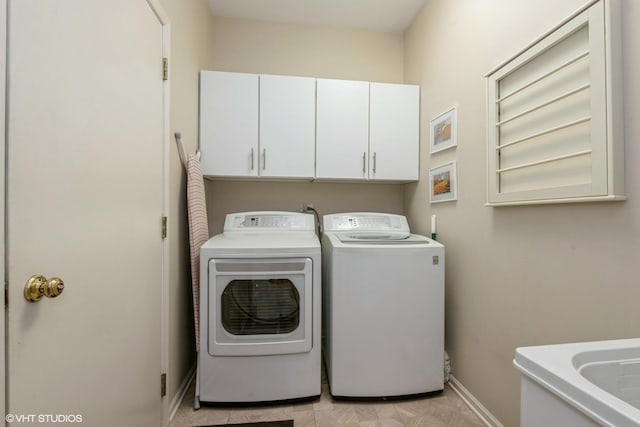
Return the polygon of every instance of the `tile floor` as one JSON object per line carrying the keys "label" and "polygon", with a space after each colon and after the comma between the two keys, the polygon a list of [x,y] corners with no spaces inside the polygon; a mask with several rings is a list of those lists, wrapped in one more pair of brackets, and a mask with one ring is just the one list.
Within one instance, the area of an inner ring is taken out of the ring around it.
{"label": "tile floor", "polygon": [[328,385],[323,377],[322,392],[320,399],[311,402],[250,407],[234,407],[230,408],[203,406],[197,411],[193,411],[194,384],[192,384],[169,427],[188,427],[230,423],[228,424],[293,419],[295,427],[370,427],[420,426],[425,427],[485,427],[482,422],[447,384],[442,394],[419,399],[388,401],[358,402],[335,400],[331,398]]}

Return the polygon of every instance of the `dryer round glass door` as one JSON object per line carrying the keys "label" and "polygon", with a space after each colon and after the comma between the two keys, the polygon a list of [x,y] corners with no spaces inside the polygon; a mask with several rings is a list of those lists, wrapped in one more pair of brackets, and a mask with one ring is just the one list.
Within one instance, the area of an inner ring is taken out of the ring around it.
{"label": "dryer round glass door", "polygon": [[309,352],[312,347],[312,295],[313,291],[312,258],[287,258],[285,259],[213,259],[209,261],[208,272],[208,350],[211,355],[227,356],[238,355],[265,355]]}
{"label": "dryer round glass door", "polygon": [[233,335],[253,335],[286,334],[293,332],[300,324],[300,295],[292,281],[284,278],[273,279],[243,279],[230,281],[222,293],[221,300],[221,322],[225,331]]}

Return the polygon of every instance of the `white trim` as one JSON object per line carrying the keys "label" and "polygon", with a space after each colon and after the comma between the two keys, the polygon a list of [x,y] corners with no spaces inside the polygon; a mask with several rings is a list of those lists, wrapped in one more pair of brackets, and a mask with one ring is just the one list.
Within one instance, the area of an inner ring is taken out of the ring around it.
{"label": "white trim", "polygon": [[[6,78],[7,50],[7,0],[0,0],[0,57],[4,60],[3,65],[0,69],[0,133],[2,140],[0,148],[0,164],[2,164],[2,173],[0,173],[0,238],[1,242],[0,249],[0,257],[2,261],[0,263],[0,288],[6,286],[6,274],[5,270],[6,260],[5,256],[6,240],[6,225],[5,221],[6,215],[5,189],[6,161],[5,157],[6,143]],[[5,321],[6,311],[3,311],[0,317],[0,376],[1,380],[0,389],[0,414],[4,420],[6,413],[6,364],[6,348],[5,343],[6,325]]]}
{"label": "white trim", "polygon": [[481,420],[487,427],[504,427],[502,423],[497,418],[491,414],[489,410],[481,404],[479,400],[475,398],[468,389],[467,389],[451,374],[449,384],[453,390]]}
{"label": "white trim", "polygon": [[610,196],[577,197],[576,198],[554,199],[545,199],[511,202],[489,202],[484,205],[488,207],[505,206],[514,206],[537,205],[547,204],[570,203],[597,202],[603,202],[626,201],[628,197],[624,196],[608,195]]}
{"label": "white trim", "polygon": [[521,55],[551,34],[585,11],[599,0],[590,0],[589,2],[582,6],[577,10],[551,29],[533,41],[518,52],[510,57],[499,65],[498,65],[485,74],[484,78],[488,77]]}
{"label": "white trim", "polygon": [[196,375],[196,369],[197,365],[198,364],[194,363],[180,385],[174,396],[171,400],[169,407],[169,413],[168,422],[171,422],[174,418],[191,384],[194,380]]}
{"label": "white trim", "polygon": [[158,19],[163,26],[169,26],[170,22],[168,16],[165,12],[159,0],[147,0],[147,2]]}
{"label": "white trim", "polygon": [[[162,257],[162,279],[160,308],[161,312],[160,363],[161,373],[166,373],[168,382],[170,377],[169,372],[169,291],[170,257],[170,235],[163,240]],[[170,79],[163,81],[163,200],[162,215],[169,219],[170,203],[170,98]],[[162,26],[162,57],[170,59],[170,47],[171,43],[170,22],[159,0],[146,0],[149,6]],[[161,403],[161,427],[167,427],[173,415],[170,415],[171,405],[165,395]],[[171,73],[169,69],[169,78]]]}

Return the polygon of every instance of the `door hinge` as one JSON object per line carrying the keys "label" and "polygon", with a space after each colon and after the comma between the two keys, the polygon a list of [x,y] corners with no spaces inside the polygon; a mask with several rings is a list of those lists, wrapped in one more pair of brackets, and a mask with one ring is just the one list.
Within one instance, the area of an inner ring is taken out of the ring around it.
{"label": "door hinge", "polygon": [[4,288],[4,305],[5,311],[8,310],[8,285],[5,281]]}
{"label": "door hinge", "polygon": [[169,65],[168,62],[168,58],[163,58],[163,66],[162,71],[163,81],[169,80],[168,79],[168,69]]}
{"label": "door hinge", "polygon": [[162,218],[162,231],[161,236],[162,234],[162,239],[166,239],[167,235],[167,218],[168,217],[164,216]]}
{"label": "door hinge", "polygon": [[161,374],[161,397],[167,396],[166,395],[166,373],[162,373],[164,374]]}

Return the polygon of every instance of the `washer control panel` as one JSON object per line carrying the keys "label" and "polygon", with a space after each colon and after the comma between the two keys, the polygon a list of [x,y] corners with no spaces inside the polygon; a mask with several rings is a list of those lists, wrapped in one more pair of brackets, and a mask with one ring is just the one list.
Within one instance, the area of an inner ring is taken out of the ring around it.
{"label": "washer control panel", "polygon": [[380,213],[364,213],[348,213],[328,215],[323,217],[323,224],[325,232],[349,233],[354,235],[361,234],[365,239],[367,234],[386,235],[397,237],[402,236],[406,237],[411,233],[405,216]]}

